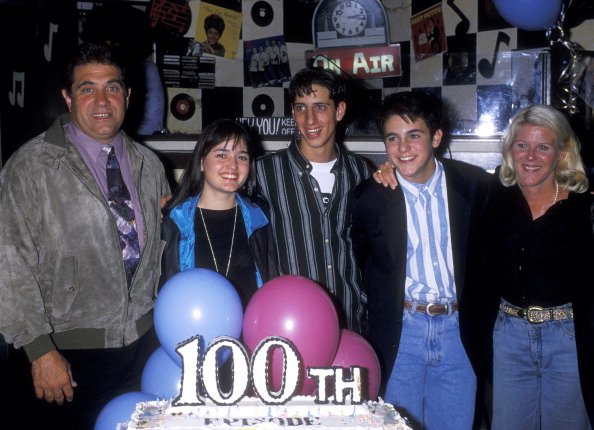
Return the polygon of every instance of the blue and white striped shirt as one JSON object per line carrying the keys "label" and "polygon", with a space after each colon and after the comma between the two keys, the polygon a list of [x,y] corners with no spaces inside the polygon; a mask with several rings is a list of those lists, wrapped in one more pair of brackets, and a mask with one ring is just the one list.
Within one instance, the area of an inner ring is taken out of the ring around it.
{"label": "blue and white striped shirt", "polygon": [[452,302],[456,300],[456,293],[453,268],[453,259],[451,243],[446,181],[442,164],[435,159],[436,170],[430,179],[423,185],[408,181],[397,173],[398,180],[403,189],[406,203],[407,229],[407,262],[405,288],[405,296],[408,300],[429,303],[437,302],[441,303]]}

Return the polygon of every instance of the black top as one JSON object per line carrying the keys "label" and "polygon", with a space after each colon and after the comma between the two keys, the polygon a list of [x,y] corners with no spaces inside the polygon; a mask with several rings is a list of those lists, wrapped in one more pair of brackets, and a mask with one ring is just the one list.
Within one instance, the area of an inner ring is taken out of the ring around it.
{"label": "black top", "polygon": [[501,296],[507,301],[519,307],[534,305],[545,307],[552,307],[570,303],[572,296],[568,282],[568,268],[572,267],[581,258],[580,243],[584,234],[584,226],[578,229],[579,223],[571,222],[571,206],[566,199],[559,201],[548,209],[544,215],[533,221],[530,209],[518,186],[506,190],[514,203],[506,206],[508,213],[501,217],[500,237],[506,239],[502,242],[500,273]]}
{"label": "black top", "polygon": [[[241,279],[256,278],[256,273],[260,274],[262,283],[279,276],[276,248],[272,231],[269,223],[262,224],[253,222],[261,219],[262,211],[256,204],[244,200],[245,209],[250,216],[246,219],[241,216],[242,210],[238,212],[237,224],[242,224],[241,230],[237,229],[236,234],[241,233],[241,237],[246,238],[249,249],[249,253],[237,250],[241,252],[243,258],[253,257],[253,261],[245,265],[251,270],[242,273]],[[159,291],[169,279],[180,271],[180,245],[182,233],[174,220],[170,217],[170,213],[164,213],[161,228],[161,238],[165,243],[162,255],[161,270],[159,285]],[[196,207],[196,211],[192,213],[192,222],[185,228],[191,228],[195,235],[195,221],[200,215]],[[219,267],[226,271],[228,253]],[[230,265],[244,264],[234,258]],[[248,238],[245,233],[249,229],[253,230]],[[203,245],[208,246],[207,242],[202,241]],[[236,270],[231,267],[229,272]],[[197,259],[194,255],[194,264]],[[206,252],[204,249],[198,252]],[[224,264],[225,269],[221,268]]]}
{"label": "black top", "polygon": [[[244,311],[253,294],[257,291],[257,287],[253,255],[248,243],[247,235],[241,211],[237,208],[236,228],[229,270],[227,277],[234,286],[240,296]],[[216,210],[202,209],[202,211],[212,246],[215,255],[219,273],[224,276],[226,271],[229,258],[236,208],[225,210]],[[195,226],[196,239],[195,251],[196,267],[216,270],[208,239],[206,235],[199,209],[196,209]]]}
{"label": "black top", "polygon": [[518,186],[507,188],[498,183],[491,194],[488,207],[489,219],[484,228],[482,248],[484,252],[478,285],[482,288],[473,290],[475,294],[465,297],[467,307],[472,310],[467,316],[467,323],[474,327],[471,342],[476,346],[474,355],[469,357],[487,378],[492,377],[492,335],[501,297],[518,306],[537,305],[545,307],[571,302],[573,307],[575,332],[581,388],[590,420],[594,421],[594,311],[594,197],[588,193],[578,194],[570,193],[567,199],[556,203],[542,216],[535,220],[531,219],[528,206]]}

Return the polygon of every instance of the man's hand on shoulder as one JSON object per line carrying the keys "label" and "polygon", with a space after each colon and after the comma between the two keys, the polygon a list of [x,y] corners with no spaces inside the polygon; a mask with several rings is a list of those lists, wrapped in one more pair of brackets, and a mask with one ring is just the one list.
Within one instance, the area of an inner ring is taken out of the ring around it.
{"label": "man's hand on shoulder", "polygon": [[52,350],[33,361],[31,371],[36,395],[39,400],[44,399],[49,403],[55,402],[60,405],[65,401],[72,401],[74,394],[73,388],[77,386],[72,376],[70,365],[66,359],[56,350]]}
{"label": "man's hand on shoulder", "polygon": [[385,187],[390,186],[391,189],[396,189],[398,184],[394,170],[394,166],[388,161],[386,161],[373,173],[373,177],[376,182],[383,185]]}

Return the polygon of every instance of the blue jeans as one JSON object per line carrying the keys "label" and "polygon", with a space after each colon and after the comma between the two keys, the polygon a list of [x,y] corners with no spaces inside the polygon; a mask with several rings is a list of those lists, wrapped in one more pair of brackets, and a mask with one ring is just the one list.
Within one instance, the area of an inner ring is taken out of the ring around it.
{"label": "blue jeans", "polygon": [[474,413],[476,386],[476,378],[460,339],[458,313],[436,316],[430,316],[425,313],[404,310],[401,338],[397,356],[392,373],[388,381],[384,400],[393,404],[402,415],[407,417],[412,427],[427,430],[467,430],[472,428]]}
{"label": "blue jeans", "polygon": [[590,428],[580,386],[573,320],[554,321],[532,324],[521,318],[507,315],[499,311],[493,334],[493,407],[492,430],[527,430],[531,429],[552,430],[565,429],[578,430]]}

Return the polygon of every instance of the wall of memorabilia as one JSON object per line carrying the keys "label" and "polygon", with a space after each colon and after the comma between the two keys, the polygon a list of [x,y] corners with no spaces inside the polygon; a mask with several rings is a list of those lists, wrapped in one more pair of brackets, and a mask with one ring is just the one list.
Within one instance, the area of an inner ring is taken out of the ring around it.
{"label": "wall of memorabilia", "polygon": [[[544,30],[545,12],[530,14],[532,20],[515,26],[508,15],[504,20],[492,0],[207,0],[167,0],[83,2],[0,1],[0,32],[2,64],[1,145],[4,160],[24,141],[46,128],[63,106],[58,90],[59,65],[68,51],[82,39],[117,39],[124,42],[136,41],[130,48],[141,61],[156,64],[163,94],[162,121],[150,129],[139,129],[130,120],[130,131],[145,135],[156,132],[149,140],[188,141],[209,122],[220,117],[234,117],[257,129],[265,140],[288,140],[294,132],[286,88],[293,73],[311,63],[332,68],[349,79],[352,95],[347,140],[378,140],[371,120],[374,108],[385,95],[400,90],[421,90],[439,93],[446,103],[455,140],[471,142],[467,150],[484,151],[483,142],[494,142],[516,110],[530,103],[551,103],[568,110],[580,132],[591,137],[593,100],[594,5],[588,0],[558,0],[563,17],[555,10],[555,23],[563,23],[563,28]],[[137,103],[141,104],[150,96],[148,88],[137,87]]]}
{"label": "wall of memorabilia", "polygon": [[[371,73],[354,80],[356,99],[351,103],[356,119],[348,130],[348,135],[376,135],[369,121],[373,109],[385,94],[402,89],[421,89],[439,93],[447,102],[453,122],[452,130],[455,135],[492,136],[502,132],[514,111],[530,103],[567,103],[556,90],[561,64],[569,54],[561,49],[550,51],[551,42],[560,36],[541,30],[524,30],[514,26],[500,16],[492,1],[456,0],[437,2],[430,0],[366,0],[357,2],[340,0],[313,1],[309,0],[282,1],[278,0],[208,0],[187,2],[191,15],[184,37],[199,42],[204,39],[203,18],[214,12],[230,18],[232,27],[228,34],[226,28],[220,40],[228,48],[224,55],[202,55],[214,60],[214,85],[171,85],[167,88],[169,104],[166,126],[171,131],[188,132],[187,122],[197,133],[202,125],[219,116],[253,118],[290,117],[286,88],[290,75],[306,65],[307,59],[320,53],[315,63],[332,68],[347,76],[357,75],[351,63],[336,63],[328,50],[355,50],[380,45],[397,45],[399,50],[398,63],[391,74],[375,77]],[[578,2],[573,2],[571,38],[586,51],[594,48],[594,10],[580,10],[581,23],[575,17]],[[166,16],[167,1],[152,2],[149,13],[157,21]],[[368,61],[357,69],[382,71],[380,66]],[[261,133],[278,135],[291,130],[269,127]],[[263,68],[257,65],[259,54],[273,59]],[[343,23],[338,20],[343,16],[361,16]],[[234,18],[241,17],[241,31],[237,31]],[[281,49],[276,61],[271,47]]]}

